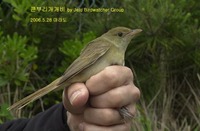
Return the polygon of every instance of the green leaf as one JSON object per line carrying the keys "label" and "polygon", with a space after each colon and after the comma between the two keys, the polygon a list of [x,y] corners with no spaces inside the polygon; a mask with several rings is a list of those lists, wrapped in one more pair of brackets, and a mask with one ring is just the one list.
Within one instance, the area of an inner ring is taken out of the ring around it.
{"label": "green leaf", "polygon": [[15,14],[12,15],[13,19],[15,19],[17,21],[23,20],[17,15]]}
{"label": "green leaf", "polygon": [[0,125],[3,121],[3,119],[11,120],[13,118],[11,114],[9,113],[11,112],[6,109],[10,106],[6,103],[4,103],[0,105]]}

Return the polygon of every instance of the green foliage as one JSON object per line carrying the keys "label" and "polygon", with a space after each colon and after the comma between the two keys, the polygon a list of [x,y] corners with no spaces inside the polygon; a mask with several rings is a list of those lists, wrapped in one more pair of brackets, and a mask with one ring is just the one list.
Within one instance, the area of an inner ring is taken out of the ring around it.
{"label": "green foliage", "polygon": [[[194,17],[192,10],[192,7],[188,8],[188,3],[184,0],[177,1],[163,0],[147,1],[143,0],[133,1],[127,4],[135,4],[129,10],[134,13],[128,15],[133,18],[131,23],[133,23],[144,30],[144,33],[135,42],[135,44],[130,45],[127,54],[127,60],[137,73],[138,83],[141,88],[143,96],[147,104],[154,104],[157,106],[145,110],[158,110],[153,114],[159,118],[150,117],[146,115],[142,115],[148,119],[159,121],[163,124],[166,124],[167,130],[179,130],[172,126],[170,121],[162,121],[162,116],[173,114],[170,119],[172,120],[178,116],[180,117],[175,120],[182,124],[186,127],[187,125],[181,120],[189,120],[193,126],[192,129],[195,128],[194,122],[199,122],[190,117],[192,113],[198,116],[198,111],[191,110],[187,108],[182,109],[185,104],[188,97],[191,97],[190,101],[194,101],[194,95],[191,96],[191,91],[187,82],[192,82],[193,84],[192,88],[199,90],[199,82],[196,75],[200,70],[199,62],[200,42],[199,17]],[[173,97],[172,102],[169,107],[164,108],[173,109],[165,114],[161,107],[163,104],[163,95],[169,97],[169,93],[176,92]],[[160,127],[156,123],[151,123],[152,126]],[[195,105],[194,109],[199,109],[199,104]],[[156,128],[151,127],[152,130],[161,130]],[[184,110],[180,115],[180,109]]]}
{"label": "green foliage", "polygon": [[89,42],[94,39],[95,39],[96,36],[95,35],[93,32],[86,32],[88,33],[84,33],[82,37],[83,37],[82,41],[81,38],[76,38],[71,40],[67,40],[63,42],[63,44],[59,49],[65,56],[63,60],[62,61],[62,65],[60,69],[59,70],[60,72],[64,72],[69,65],[71,63],[78,57],[81,51],[84,47]]}
{"label": "green foliage", "polygon": [[31,2],[28,0],[29,1],[21,0],[4,0],[4,2],[6,2],[10,4],[12,4],[10,5],[14,8],[14,12],[12,16],[14,20],[16,20],[18,22],[22,22],[22,24],[23,26],[27,26],[29,22],[30,18],[30,14],[31,15],[28,11],[29,10],[31,6]]}
{"label": "green foliage", "polygon": [[[7,109],[8,106],[12,103],[14,103],[11,101],[16,101],[16,98],[20,98],[21,95],[26,93],[30,88],[29,81],[30,70],[32,69],[31,63],[37,58],[37,48],[34,46],[28,45],[28,39],[26,36],[22,36],[18,35],[19,34],[15,32],[12,36],[8,35],[4,36],[2,30],[0,33],[0,92],[1,96],[0,105],[1,106],[0,111],[0,123],[1,123],[12,118],[10,113]],[[19,90],[18,86],[19,87],[24,87],[23,91],[22,88]]]}
{"label": "green foliage", "polygon": [[[181,0],[176,2],[160,0],[151,1],[139,0],[138,1],[133,1],[127,4],[134,4],[135,6],[130,7],[130,11],[135,13],[133,13],[128,16],[134,19],[131,19],[131,23],[133,23],[144,30],[143,35],[137,40],[135,44],[130,45],[127,55],[129,62],[133,64],[136,69],[134,70],[139,70],[139,74],[142,81],[152,81],[147,84],[143,85],[145,95],[148,99],[156,93],[159,88],[166,89],[161,87],[161,85],[166,86],[166,83],[161,82],[167,82],[170,75],[177,75],[177,71],[183,76],[181,68],[189,68],[186,66],[194,65],[196,69],[195,70],[200,68],[193,62],[199,60],[192,56],[198,55],[199,49],[198,45],[199,43],[199,36],[200,34],[198,26],[198,18],[192,19],[193,14],[186,9],[188,4],[185,0]],[[151,88],[146,89],[145,87],[154,87],[153,91]],[[188,73],[192,71],[188,69]],[[142,60],[142,63],[138,62]],[[141,64],[144,65],[142,68]]]}
{"label": "green foliage", "polygon": [[13,83],[18,86],[22,85],[21,84],[21,82],[25,82],[28,81],[28,76],[27,69],[30,68],[30,62],[38,57],[36,56],[37,50],[37,48],[33,46],[27,46],[26,44],[28,40],[26,36],[23,37],[18,35],[17,33],[14,33],[12,38],[10,35],[5,36],[7,37],[1,36],[0,51],[0,57],[1,55],[0,64],[0,86],[4,86],[9,83]]}
{"label": "green foliage", "polygon": [[9,106],[8,104],[4,103],[5,104],[1,104],[0,109],[0,123],[1,125],[4,121],[13,119],[12,115],[10,113],[7,109]]}

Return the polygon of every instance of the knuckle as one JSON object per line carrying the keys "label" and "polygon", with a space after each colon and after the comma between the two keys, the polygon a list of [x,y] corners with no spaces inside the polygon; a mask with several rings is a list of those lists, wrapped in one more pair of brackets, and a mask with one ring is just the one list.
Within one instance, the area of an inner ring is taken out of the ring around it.
{"label": "knuckle", "polygon": [[126,72],[127,76],[131,79],[133,79],[133,73],[131,69],[127,67],[125,67]]}
{"label": "knuckle", "polygon": [[139,89],[132,83],[133,84],[129,84],[127,89],[128,91],[127,92],[134,101],[138,101],[140,98],[140,94],[141,94]]}
{"label": "knuckle", "polygon": [[127,67],[124,67],[124,69],[122,73],[125,81],[124,82],[125,86],[126,85],[133,83],[133,81],[134,77],[131,69]]}
{"label": "knuckle", "polygon": [[141,94],[139,89],[136,87],[135,87],[133,91],[133,96],[136,101],[138,101],[140,98],[140,94]]}

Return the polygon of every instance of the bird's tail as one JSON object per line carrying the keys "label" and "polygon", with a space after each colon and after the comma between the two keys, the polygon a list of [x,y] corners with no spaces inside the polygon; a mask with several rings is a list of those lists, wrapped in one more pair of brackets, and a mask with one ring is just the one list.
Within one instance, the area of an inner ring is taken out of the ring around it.
{"label": "bird's tail", "polygon": [[48,85],[42,88],[28,96],[15,103],[8,108],[8,110],[18,110],[22,108],[32,102],[47,94],[52,91],[58,88],[63,84],[59,85],[61,84],[58,84],[61,78],[60,76],[59,78],[58,78]]}

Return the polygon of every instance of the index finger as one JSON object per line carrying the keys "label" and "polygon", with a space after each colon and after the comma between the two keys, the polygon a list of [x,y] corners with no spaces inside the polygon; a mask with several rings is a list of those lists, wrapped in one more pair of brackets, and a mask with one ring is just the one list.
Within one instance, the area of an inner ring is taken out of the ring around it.
{"label": "index finger", "polygon": [[88,89],[90,93],[90,95],[99,95],[104,93],[116,87],[122,86],[123,85],[127,85],[133,81],[133,76],[132,72],[128,67],[122,66],[108,66],[110,67],[106,67],[104,70],[97,74],[93,76],[88,80],[86,82],[86,86]]}

